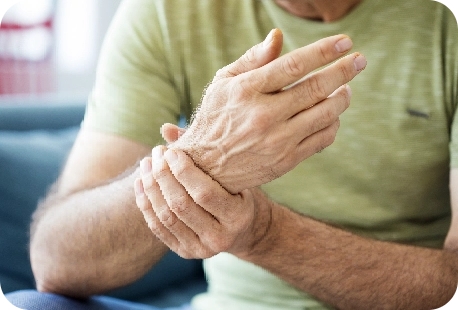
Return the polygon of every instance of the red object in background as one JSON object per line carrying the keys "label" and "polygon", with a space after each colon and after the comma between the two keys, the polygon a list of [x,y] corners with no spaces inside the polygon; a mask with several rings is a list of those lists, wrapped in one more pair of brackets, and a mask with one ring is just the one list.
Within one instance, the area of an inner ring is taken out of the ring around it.
{"label": "red object in background", "polygon": [[[24,0],[22,6],[12,8],[7,14],[0,25],[0,95],[33,95],[49,93],[55,90],[55,70],[52,58],[53,34],[53,11],[51,6],[49,0],[41,0],[41,5],[39,0],[35,0],[33,5]],[[38,16],[35,12],[39,12]]]}
{"label": "red object in background", "polygon": [[54,66],[50,60],[35,62],[20,60],[0,60],[0,95],[36,95],[50,93],[56,90],[55,82],[56,76]]}
{"label": "red object in background", "polygon": [[46,21],[45,21],[40,24],[36,25],[24,25],[19,23],[3,22],[0,25],[0,31],[11,30],[19,30],[30,29],[40,26],[47,28],[52,29],[53,21],[54,20],[50,19]]}

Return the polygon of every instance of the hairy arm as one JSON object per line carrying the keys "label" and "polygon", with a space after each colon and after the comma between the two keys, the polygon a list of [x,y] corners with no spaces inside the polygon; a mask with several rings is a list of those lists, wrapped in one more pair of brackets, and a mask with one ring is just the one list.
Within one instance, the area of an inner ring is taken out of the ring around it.
{"label": "hairy arm", "polygon": [[339,309],[436,309],[449,301],[456,289],[458,281],[458,255],[449,249],[437,250],[403,245],[366,239],[302,216],[280,206],[276,206],[273,210],[272,224],[268,237],[249,254],[240,257],[269,270],[294,286]]}
{"label": "hairy arm", "polygon": [[147,194],[162,203],[160,208],[152,204],[140,206],[143,211],[153,233],[173,250],[184,257],[210,257],[221,252],[228,252],[268,270],[292,285],[339,309],[436,309],[449,301],[457,287],[458,280],[457,227],[456,216],[458,205],[458,170],[451,171],[451,184],[454,218],[444,249],[440,250],[396,244],[363,238],[296,213],[270,200],[257,189],[246,190],[237,195],[230,195],[213,180],[194,165],[191,159],[182,153],[169,150],[164,153],[163,163],[159,162],[154,170],[155,180]]}
{"label": "hairy arm", "polygon": [[83,129],[78,136],[63,172],[50,195],[42,202],[34,215],[31,232],[30,256],[38,290],[46,292],[52,292],[77,297],[85,297],[127,284],[142,276],[166,251],[166,247],[152,235],[136,205],[133,186],[134,180],[139,174],[136,162],[150,152],[150,148],[132,141],[116,136],[88,131]]}
{"label": "hairy arm", "polygon": [[454,218],[443,250],[438,250],[397,244],[366,239],[302,216],[278,205],[272,208],[272,224],[265,239],[244,258],[271,271],[295,286],[330,304],[342,309],[436,309],[448,302],[456,291],[458,280],[458,227],[456,216],[458,208],[458,169],[451,171],[451,188]]}

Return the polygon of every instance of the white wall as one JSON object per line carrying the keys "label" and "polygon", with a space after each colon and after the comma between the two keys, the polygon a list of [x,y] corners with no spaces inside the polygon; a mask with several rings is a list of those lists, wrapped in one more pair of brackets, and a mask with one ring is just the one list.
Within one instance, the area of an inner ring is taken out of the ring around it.
{"label": "white wall", "polygon": [[121,0],[58,0],[56,10],[55,37],[56,35],[55,48],[55,57],[57,65],[58,87],[60,93],[70,95],[83,95],[89,92],[94,82],[96,65],[101,45],[107,29],[114,14]]}

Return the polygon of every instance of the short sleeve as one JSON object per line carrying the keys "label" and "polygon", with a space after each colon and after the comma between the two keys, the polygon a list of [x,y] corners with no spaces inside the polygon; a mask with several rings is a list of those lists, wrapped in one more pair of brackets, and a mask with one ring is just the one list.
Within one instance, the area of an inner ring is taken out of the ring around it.
{"label": "short sleeve", "polygon": [[453,115],[451,130],[451,136],[450,149],[451,163],[450,161],[451,168],[458,168],[458,32],[457,21],[449,10],[448,19],[448,36],[447,45],[448,57],[446,58],[448,63],[447,66],[446,78],[449,82],[446,86],[446,91],[450,94],[451,100],[451,108]]}
{"label": "short sleeve", "polygon": [[451,156],[451,168],[458,168],[458,109],[455,109],[454,119],[453,120],[451,134],[450,152]]}
{"label": "short sleeve", "polygon": [[152,146],[163,142],[159,130],[160,126],[166,122],[176,123],[180,113],[180,97],[173,83],[164,51],[163,29],[161,27],[156,8],[156,1],[146,0],[123,0],[109,28],[103,44],[98,64],[95,85],[88,101],[83,127],[95,130],[119,135]]}

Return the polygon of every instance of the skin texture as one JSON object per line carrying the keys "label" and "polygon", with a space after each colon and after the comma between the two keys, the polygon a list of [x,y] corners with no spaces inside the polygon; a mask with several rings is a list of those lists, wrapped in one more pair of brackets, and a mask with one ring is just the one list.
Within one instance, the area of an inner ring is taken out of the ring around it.
{"label": "skin texture", "polygon": [[436,309],[448,302],[455,292],[458,280],[457,231],[456,227],[458,202],[458,169],[451,170],[451,185],[453,209],[453,222],[443,250],[436,250],[365,239],[298,214],[270,200],[257,189],[245,190],[236,195],[228,193],[214,180],[199,169],[185,153],[160,146],[153,149],[154,163],[151,172],[142,173],[142,178],[136,180],[137,205],[142,211],[151,231],[171,249],[185,258],[207,258],[222,252],[227,252],[266,269],[298,288],[339,309]]}
{"label": "skin texture", "polygon": [[142,214],[135,205],[133,181],[139,174],[137,169],[131,167],[150,151],[149,147],[115,136],[83,130],[79,134],[63,172],[51,194],[40,205],[34,215],[31,232],[30,253],[32,266],[38,290],[77,297],[85,297],[127,284],[141,276],[151,268],[168,249],[152,234],[144,223]]}
{"label": "skin texture", "polygon": [[[278,29],[274,29],[263,44],[250,50],[242,57],[249,67],[241,67],[238,63],[234,63],[218,71],[212,82],[206,90],[201,106],[186,132],[175,142],[169,148],[184,150],[199,167],[232,193],[264,184],[288,172],[299,163],[332,143],[339,124],[338,118],[349,106],[350,90],[346,83],[355,77],[367,65],[364,56],[354,53],[337,60],[345,54],[351,46],[351,41],[347,36],[339,35],[323,39],[278,58],[282,44],[282,34]],[[302,79],[305,75],[336,59],[336,62]],[[312,53],[319,56],[314,58],[303,57]],[[280,102],[283,104],[270,104],[273,102]]]}
{"label": "skin texture", "polygon": [[[199,157],[199,147],[192,143],[186,149],[185,132],[170,124],[162,126],[162,133],[172,148],[158,147],[141,162],[141,174],[137,161],[150,153],[148,147],[123,138],[84,130],[80,133],[64,171],[54,191],[36,212],[32,228],[31,259],[39,290],[79,297],[84,297],[132,282],[143,274],[170,248],[184,257],[209,257],[221,252],[229,252],[263,267],[295,286],[338,308],[345,309],[433,309],[445,304],[455,291],[457,280],[457,259],[456,254],[458,234],[457,205],[458,171],[452,170],[450,188],[452,193],[453,221],[443,250],[434,250],[398,245],[365,239],[302,216],[270,200],[255,185],[263,180],[250,180],[251,184],[239,186],[225,169],[206,168],[205,158]],[[322,104],[304,103],[299,113],[321,110],[316,131],[307,137],[310,150],[319,150],[333,141],[338,127],[338,117],[349,105],[348,88],[339,86],[347,82],[336,82],[335,89],[331,90],[332,104]],[[207,91],[207,95],[218,96],[217,86],[224,92],[231,79],[244,75],[240,79],[256,76],[252,71],[278,58],[277,46],[271,44],[269,49],[254,48],[234,64],[220,71],[212,89]],[[302,49],[300,59],[315,59],[323,50],[335,47],[335,41],[322,46],[313,52]],[[295,160],[279,158],[278,164],[284,168],[266,176],[272,177],[295,165]],[[318,10],[319,1],[308,1],[316,11],[313,18],[328,21],[324,10]],[[270,95],[294,94],[302,85],[292,91],[278,92],[281,87],[288,85],[290,79],[276,85]],[[338,71],[344,66],[350,73],[355,64],[351,55],[334,68]],[[260,124],[247,127],[255,146]],[[329,70],[320,88],[326,88],[324,81],[333,79],[335,71]],[[220,177],[217,182],[199,168]],[[281,142],[283,137],[272,135],[272,140]],[[255,115],[263,114],[254,105]],[[356,1],[342,1],[338,4],[350,4]],[[244,91],[239,98],[250,98]],[[283,7],[291,13],[294,6]],[[257,88],[258,96],[267,95]],[[299,239],[307,240],[307,243],[297,243]],[[273,33],[274,43],[278,34]],[[264,123],[269,124],[268,114]],[[199,127],[192,128],[199,134]],[[266,152],[269,157],[277,154]],[[282,119],[284,127],[289,123]]]}
{"label": "skin texture", "polygon": [[[115,135],[94,132],[83,128],[79,134],[62,174],[51,193],[40,205],[34,215],[31,232],[30,256],[38,290],[82,298],[128,284],[144,274],[169,250],[151,231],[145,223],[142,213],[136,206],[133,181],[140,176],[138,161],[150,152],[149,147]],[[311,124],[303,142],[297,140],[295,146],[306,152],[300,152],[283,162],[286,167],[295,165],[304,154],[311,154],[327,146],[334,140],[338,127],[338,117],[349,105],[349,93],[347,87],[339,87],[353,78],[365,66],[365,59],[354,54],[350,55],[313,77],[313,88],[309,91],[301,84],[286,91],[272,94],[262,94],[263,87],[268,87],[269,79],[257,80],[261,74],[275,74],[274,84],[268,91],[278,90],[303,76],[313,68],[301,63],[309,59],[321,60],[315,67],[341,57],[350,49],[351,43],[346,36],[342,35],[322,40],[311,48],[303,48],[277,59],[280,52],[282,39],[281,33],[277,30],[272,33],[267,45],[259,44],[251,49],[237,61],[217,73],[217,82],[207,91],[207,95],[217,97],[219,92],[226,95],[233,78],[240,77],[248,90],[257,90],[252,96],[264,97],[264,105],[276,105],[278,96],[291,96],[293,101],[285,104],[301,103],[298,116],[287,119],[287,115],[282,115],[283,129],[289,124],[293,130],[301,118]],[[241,136],[248,145],[254,145],[267,152],[266,161],[274,161],[268,156],[278,156],[274,151],[269,151],[259,143],[258,123],[245,125],[246,135]],[[257,115],[264,113],[264,126],[277,121],[277,115],[266,114],[264,107],[253,100],[243,102],[250,105],[250,113]],[[312,94],[311,98],[318,99],[328,93],[332,93],[331,97],[312,107],[313,101],[297,102],[293,97],[302,94]],[[186,133],[180,131],[170,132],[171,125],[165,125],[162,129],[164,136],[183,139]],[[286,148],[289,142],[278,137],[271,129],[271,140],[276,139],[277,143],[271,146],[279,149]],[[256,74],[251,71],[275,60],[275,65],[285,73],[279,76],[272,66],[266,66]],[[235,97],[252,99],[243,88],[236,89],[232,84]],[[263,182],[259,180],[248,180],[252,182],[233,189],[247,188]],[[152,161],[143,160],[141,169],[148,170]],[[230,174],[217,170],[229,180],[236,180]],[[255,157],[251,157],[250,166],[261,162]],[[237,102],[232,100],[227,103],[237,107]],[[258,88],[250,87],[250,82]],[[199,132],[197,125],[193,130]],[[241,140],[240,135],[233,138]],[[233,161],[228,161],[236,168]]]}

